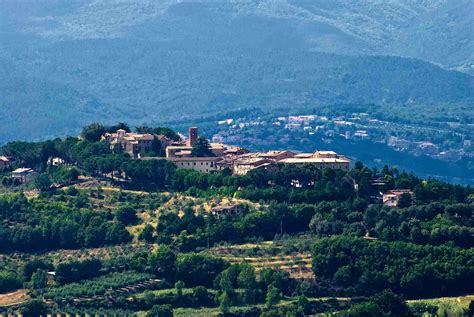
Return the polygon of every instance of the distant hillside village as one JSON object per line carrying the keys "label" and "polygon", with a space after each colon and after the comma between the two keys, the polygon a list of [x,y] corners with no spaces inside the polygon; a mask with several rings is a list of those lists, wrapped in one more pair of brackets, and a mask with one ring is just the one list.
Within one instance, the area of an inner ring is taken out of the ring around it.
{"label": "distant hillside village", "polygon": [[[330,169],[348,172],[351,167],[351,160],[347,157],[332,151],[316,151],[312,153],[298,153],[287,150],[274,150],[263,152],[252,152],[242,147],[210,142],[204,137],[199,135],[197,127],[190,127],[188,136],[177,134],[170,129],[167,135],[151,130],[139,130],[135,132],[119,128],[114,132],[106,132],[98,135],[97,139],[112,153],[121,154],[127,154],[135,161],[161,161],[165,160],[174,164],[177,169],[187,169],[205,173],[218,173],[225,172],[229,175],[243,176],[254,170],[261,170],[269,173],[279,171],[284,165],[305,166],[311,166],[317,169]],[[37,179],[39,174],[34,168],[13,162],[6,156],[0,156],[0,170],[11,170],[10,178],[3,177],[15,186],[31,183]],[[413,198],[413,191],[402,189],[389,191],[384,194],[380,192],[379,201],[388,206],[395,207]],[[47,161],[47,166],[56,167],[74,164],[68,163],[62,158],[51,156]],[[128,175],[124,174],[114,175],[113,170],[110,176],[126,180]],[[374,186],[382,187],[386,184],[383,180],[379,185],[375,180]],[[302,187],[297,181],[293,181],[291,186]]]}
{"label": "distant hillside village", "polygon": [[265,152],[250,152],[244,148],[218,143],[210,143],[204,138],[199,136],[197,127],[191,127],[187,138],[175,141],[163,135],[128,133],[122,129],[114,133],[104,135],[103,140],[109,144],[111,150],[119,149],[137,159],[148,160],[163,159],[163,157],[145,155],[151,152],[154,141],[158,140],[165,154],[165,159],[174,163],[178,168],[191,169],[208,173],[218,172],[228,169],[235,175],[244,175],[254,169],[262,169],[270,171],[274,171],[278,169],[277,163],[288,164],[311,164],[318,168],[340,169],[346,171],[350,169],[351,160],[332,151],[317,151],[313,153],[297,153],[285,150],[277,150]]}

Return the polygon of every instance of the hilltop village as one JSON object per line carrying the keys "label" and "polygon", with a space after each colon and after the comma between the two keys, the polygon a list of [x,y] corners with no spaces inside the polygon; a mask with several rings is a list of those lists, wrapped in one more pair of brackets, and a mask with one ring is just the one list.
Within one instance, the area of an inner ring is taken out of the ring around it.
{"label": "hilltop village", "polygon": [[[177,141],[172,140],[163,135],[129,133],[122,129],[114,133],[104,135],[103,139],[109,146],[111,150],[121,150],[136,159],[146,160],[163,159],[162,157],[146,156],[151,152],[154,141],[158,141],[165,154],[165,159],[174,163],[178,168],[191,169],[208,173],[218,172],[228,169],[235,175],[246,175],[250,170],[259,169],[274,171],[278,169],[277,164],[311,164],[318,168],[340,169],[346,171],[350,169],[351,159],[331,151],[316,151],[312,153],[297,153],[286,150],[275,150],[264,152],[250,152],[244,148],[218,143],[210,143],[204,138],[199,136],[197,127],[190,127],[187,139],[183,138]],[[193,148],[199,152],[193,152]]]}
{"label": "hilltop village", "polygon": [[[278,171],[285,166],[312,167],[321,170],[328,169],[349,172],[351,168],[351,159],[334,151],[318,150],[312,153],[299,153],[288,150],[274,150],[259,152],[252,152],[244,148],[215,142],[209,142],[204,136],[199,136],[198,127],[190,127],[187,136],[180,134],[176,134],[172,137],[160,133],[144,132],[133,132],[118,128],[115,132],[107,132],[100,135],[99,141],[106,146],[111,153],[121,153],[136,161],[166,161],[171,163],[178,169],[192,170],[208,174],[225,173],[226,175],[243,176],[254,170],[260,170],[266,173],[272,173]],[[6,156],[0,156],[0,168],[4,171],[11,170],[10,178],[4,178],[3,183],[11,182],[15,186],[32,183],[38,179],[39,172],[33,168],[26,166],[19,167],[18,162],[13,162]],[[372,196],[373,201],[392,207],[398,207],[401,196],[408,196],[410,201],[414,195],[410,189],[385,190],[387,180],[373,179],[370,184],[375,190],[376,195]],[[47,161],[47,166],[58,167],[72,164],[67,162],[63,158],[50,156]],[[109,175],[112,179],[126,181],[130,178],[125,172],[116,174],[113,170],[109,173],[103,173],[103,177]],[[298,188],[306,185],[295,179],[291,182],[293,187]],[[231,211],[235,206],[226,206],[225,212]],[[354,189],[358,190],[358,184],[352,180]]]}

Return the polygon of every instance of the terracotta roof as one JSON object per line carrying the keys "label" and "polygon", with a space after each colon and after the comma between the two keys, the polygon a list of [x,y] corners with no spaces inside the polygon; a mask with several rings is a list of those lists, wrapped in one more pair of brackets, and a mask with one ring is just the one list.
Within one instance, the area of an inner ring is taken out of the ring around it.
{"label": "terracotta roof", "polygon": [[166,158],[166,160],[173,161],[219,161],[223,159],[220,157],[172,157],[170,158]]}
{"label": "terracotta roof", "polygon": [[383,195],[401,195],[406,193],[409,194],[413,194],[413,192],[411,190],[407,189],[393,189],[395,190],[390,190]]}
{"label": "terracotta roof", "polygon": [[319,158],[313,157],[309,158],[303,157],[304,158],[298,157],[300,158],[289,158],[280,160],[279,162],[286,163],[350,163],[350,160],[341,158]]}

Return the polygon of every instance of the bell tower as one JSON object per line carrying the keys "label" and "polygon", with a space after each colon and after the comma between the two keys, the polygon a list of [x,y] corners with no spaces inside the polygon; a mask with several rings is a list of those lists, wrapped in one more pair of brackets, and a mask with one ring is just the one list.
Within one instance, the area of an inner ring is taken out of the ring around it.
{"label": "bell tower", "polygon": [[188,146],[193,146],[197,143],[198,135],[198,128],[196,127],[190,127],[189,129],[189,133]]}

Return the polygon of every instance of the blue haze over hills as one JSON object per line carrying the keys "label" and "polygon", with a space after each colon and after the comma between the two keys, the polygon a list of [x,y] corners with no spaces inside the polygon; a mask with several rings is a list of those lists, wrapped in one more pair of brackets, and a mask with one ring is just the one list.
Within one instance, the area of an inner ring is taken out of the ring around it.
{"label": "blue haze over hills", "polygon": [[427,112],[435,105],[462,105],[466,112],[457,113],[462,118],[472,118],[473,78],[473,2],[466,0],[454,1],[444,0],[422,1],[395,0],[387,1],[318,1],[314,0],[250,1],[161,1],[52,0],[35,1],[0,0],[0,144],[16,139],[34,140],[77,133],[81,126],[97,120],[107,123],[124,121],[134,124],[193,118],[244,107],[305,109],[334,104],[380,104],[389,111],[406,104],[426,105]]}

